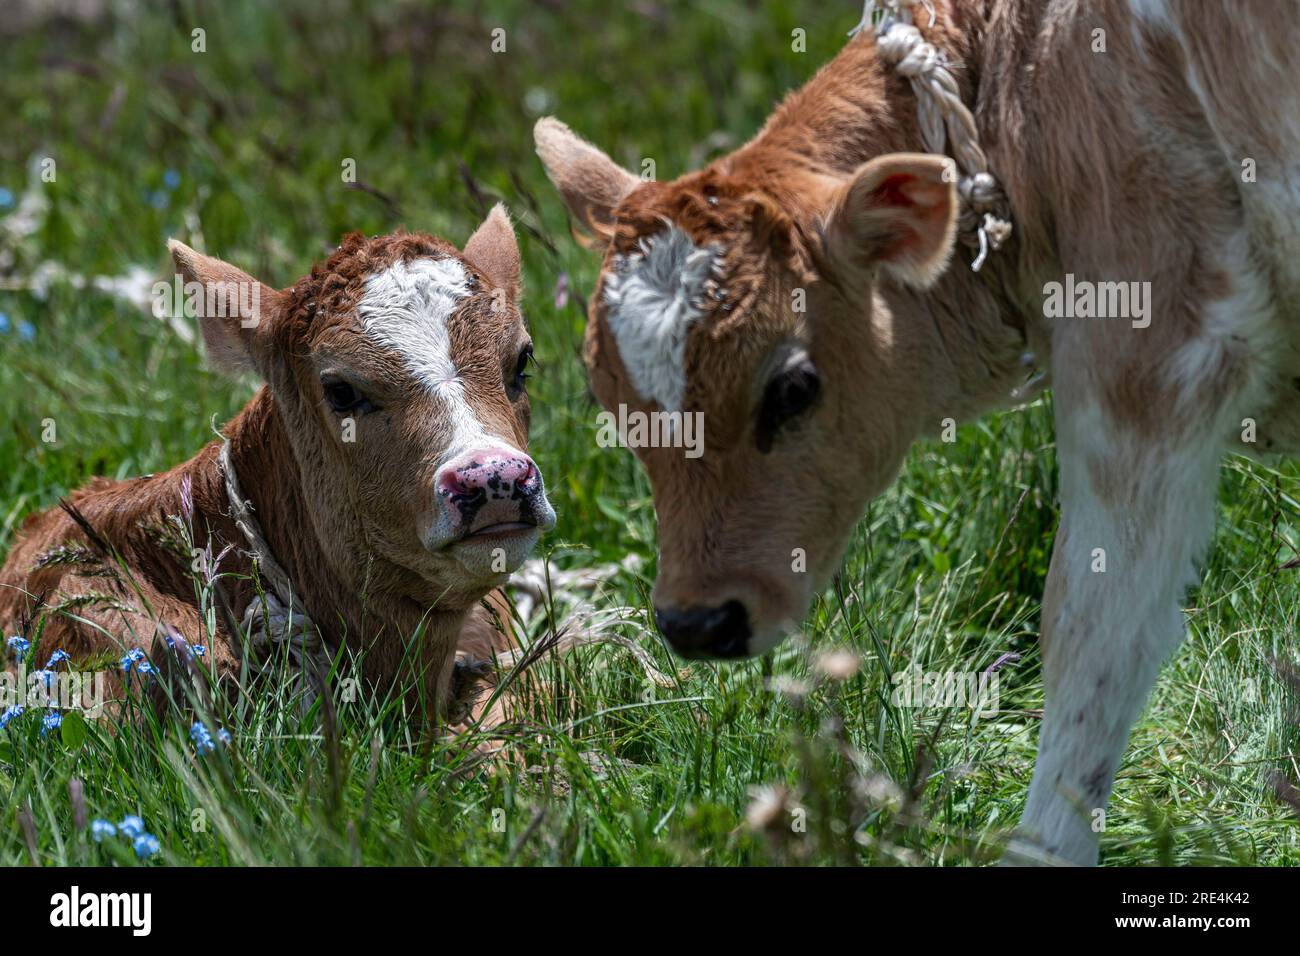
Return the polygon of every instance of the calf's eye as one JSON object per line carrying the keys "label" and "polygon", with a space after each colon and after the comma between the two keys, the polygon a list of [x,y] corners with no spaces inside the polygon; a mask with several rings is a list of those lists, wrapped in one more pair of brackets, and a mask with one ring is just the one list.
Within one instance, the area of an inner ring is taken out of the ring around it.
{"label": "calf's eye", "polygon": [[518,357],[514,370],[511,386],[512,391],[517,394],[524,390],[527,379],[532,377],[526,373],[529,362],[533,360],[533,349],[531,343],[522,349]]}
{"label": "calf's eye", "polygon": [[765,454],[769,452],[780,429],[814,408],[820,398],[821,388],[820,374],[807,355],[800,355],[787,363],[766,385],[757,414],[756,443],[759,451]]}
{"label": "calf's eye", "polygon": [[322,385],[327,403],[335,413],[344,413],[353,411],[368,412],[376,409],[368,398],[347,381],[335,378],[322,378]]}

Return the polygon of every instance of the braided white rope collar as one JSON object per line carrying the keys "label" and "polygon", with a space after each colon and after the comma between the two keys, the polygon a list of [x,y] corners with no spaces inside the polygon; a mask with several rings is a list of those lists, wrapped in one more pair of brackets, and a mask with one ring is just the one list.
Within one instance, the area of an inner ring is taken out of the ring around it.
{"label": "braided white rope collar", "polygon": [[989,170],[987,158],[980,145],[973,115],[961,100],[960,91],[943,52],[924,40],[912,20],[912,6],[921,5],[929,12],[931,27],[936,15],[930,0],[866,0],[861,21],[848,35],[852,36],[872,26],[878,12],[881,16],[873,28],[880,57],[909,80],[917,100],[920,131],[927,151],[942,155],[949,140],[962,173],[957,182],[962,207],[958,219],[959,236],[964,244],[979,251],[970,267],[979,272],[990,250],[1000,249],[1012,232],[1010,203],[997,180]]}
{"label": "braided white rope collar", "polygon": [[247,657],[248,666],[259,675],[271,669],[278,644],[286,646],[296,674],[296,683],[303,711],[308,709],[323,689],[322,676],[328,673],[331,665],[331,656],[317,629],[306,614],[294,609],[292,586],[289,577],[274,556],[253,513],[251,504],[242,493],[230,455],[230,441],[223,440],[219,460],[232,518],[246,540],[250,554],[266,587],[264,601],[254,600],[244,612],[241,627],[248,639],[252,654]]}

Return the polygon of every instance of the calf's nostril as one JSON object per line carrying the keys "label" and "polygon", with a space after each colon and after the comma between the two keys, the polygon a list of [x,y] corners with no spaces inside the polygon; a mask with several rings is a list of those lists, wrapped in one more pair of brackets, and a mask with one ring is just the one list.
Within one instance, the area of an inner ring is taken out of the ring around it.
{"label": "calf's nostril", "polygon": [[530,461],[526,461],[521,475],[516,480],[515,485],[526,494],[530,495],[535,493],[540,488],[540,474],[534,464]]}
{"label": "calf's nostril", "polygon": [[472,489],[468,486],[458,473],[451,471],[446,471],[437,478],[437,491],[444,497],[454,497],[471,493]]}

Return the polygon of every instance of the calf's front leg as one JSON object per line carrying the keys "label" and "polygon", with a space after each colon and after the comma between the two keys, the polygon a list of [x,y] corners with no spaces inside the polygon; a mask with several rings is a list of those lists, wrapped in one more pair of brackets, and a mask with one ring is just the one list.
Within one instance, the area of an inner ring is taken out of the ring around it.
{"label": "calf's front leg", "polygon": [[1186,633],[1180,602],[1198,577],[1196,565],[1211,537],[1220,453],[1216,435],[1190,428],[1182,433],[1145,434],[1111,418],[1094,399],[1058,389],[1057,440],[1061,463],[1062,520],[1055,542],[1043,607],[1041,639],[1046,704],[1033,778],[1018,834],[1008,851],[1006,862],[1065,862],[1083,865],[1096,863],[1106,804],[1132,727],[1140,715],[1162,663]]}

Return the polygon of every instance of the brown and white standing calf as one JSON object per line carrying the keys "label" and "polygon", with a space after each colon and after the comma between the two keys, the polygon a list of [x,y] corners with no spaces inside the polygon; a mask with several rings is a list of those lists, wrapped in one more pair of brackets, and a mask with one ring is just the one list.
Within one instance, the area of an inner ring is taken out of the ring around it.
{"label": "brown and white standing calf", "polygon": [[[1021,824],[1022,848],[1085,864],[1096,859],[1095,811],[1106,804],[1126,741],[1162,663],[1185,633],[1180,604],[1211,535],[1220,460],[1225,451],[1295,454],[1300,448],[1300,42],[1288,3],[1134,1],[934,0],[934,22],[916,6],[916,25],[935,53],[900,63],[869,29],[776,110],[758,136],[740,149],[672,182],[643,182],[551,118],[536,125],[537,150],[575,220],[605,251],[585,349],[594,391],[606,408],[702,412],[706,452],[694,460],[671,448],[637,448],[653,486],[662,548],[653,601],[666,639],[687,656],[737,657],[764,652],[801,619],[815,591],[828,583],[864,505],[890,483],[913,439],[1003,405],[1026,378],[1025,354],[1035,355],[1054,387],[1062,514],[1041,615],[1046,705],[1035,772]],[[1014,233],[977,271],[950,260],[958,202],[951,159],[927,154],[916,101],[939,68],[952,77],[1012,210]],[[1065,288],[1114,293],[1117,282],[1149,283],[1149,300],[1113,318],[1059,317],[1049,293]],[[791,573],[794,549],[806,551],[808,574]]]}
{"label": "brown and white standing calf", "polygon": [[[312,619],[328,653],[344,644],[364,654],[363,675],[378,691],[413,687],[411,704],[432,724],[444,715],[458,640],[474,657],[486,657],[502,635],[481,601],[516,569],[554,519],[537,467],[526,452],[530,412],[524,378],[533,347],[519,309],[520,265],[514,234],[503,207],[496,207],[460,252],[443,240],[406,232],[370,239],[352,233],[328,259],[287,290],[274,291],[232,266],[173,241],[170,246],[179,273],[209,294],[199,320],[209,355],[222,368],[255,372],[266,384],[224,431],[228,449],[214,441],[187,462],[164,473],[119,482],[97,479],[70,499],[95,534],[89,536],[64,510],[52,509],[28,519],[0,574],[0,624],[8,635],[40,612],[47,618],[36,660],[61,647],[75,663],[133,647],[156,651],[159,624],[175,629],[191,644],[205,642],[188,550],[175,548],[174,515],[193,526],[193,546],[217,558],[233,615],[267,626],[249,578],[250,551],[282,570],[293,594],[279,596]],[[218,673],[238,673],[241,647],[221,618],[210,656]],[[108,552],[119,554],[127,574],[112,573]],[[251,545],[236,517],[257,529]]]}

